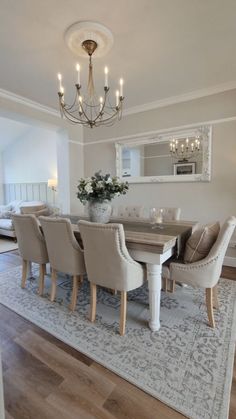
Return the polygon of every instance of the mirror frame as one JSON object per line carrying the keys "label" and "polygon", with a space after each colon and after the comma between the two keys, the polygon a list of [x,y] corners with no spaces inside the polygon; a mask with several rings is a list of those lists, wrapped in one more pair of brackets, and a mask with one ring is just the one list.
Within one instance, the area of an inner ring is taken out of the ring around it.
{"label": "mirror frame", "polygon": [[[170,131],[150,137],[144,136],[137,139],[127,140],[123,140],[115,143],[116,151],[116,173],[119,178],[124,181],[128,181],[130,183],[153,183],[176,182],[209,182],[211,179],[211,154],[212,132],[212,126],[208,125],[199,126],[188,129],[176,130]],[[133,177],[131,176],[122,177],[122,147],[127,147],[157,143],[168,142],[174,138],[177,139],[197,136],[199,135],[202,139],[202,153],[203,157],[202,166],[202,173],[199,174],[183,175],[148,176]]]}

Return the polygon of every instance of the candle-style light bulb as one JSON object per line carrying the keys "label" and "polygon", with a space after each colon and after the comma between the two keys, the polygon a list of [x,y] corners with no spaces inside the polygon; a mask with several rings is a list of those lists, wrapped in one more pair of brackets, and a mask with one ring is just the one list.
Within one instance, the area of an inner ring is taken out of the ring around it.
{"label": "candle-style light bulb", "polygon": [[120,86],[120,96],[123,97],[123,86],[124,82],[122,78],[121,78],[119,82]]}
{"label": "candle-style light bulb", "polygon": [[108,87],[108,70],[109,72],[107,65],[104,69],[105,77],[105,83],[104,85],[107,89]]}
{"label": "candle-style light bulb", "polygon": [[61,99],[61,103],[65,104],[64,103],[64,91],[65,91],[63,86],[61,86],[60,91],[60,92],[62,95]]}
{"label": "candle-style light bulb", "polygon": [[100,100],[100,113],[102,111],[103,105],[103,97],[100,97],[99,102]]}
{"label": "candle-style light bulb", "polygon": [[78,62],[76,65],[76,70],[78,74],[77,75],[77,84],[80,85],[80,66]]}
{"label": "candle-style light bulb", "polygon": [[115,92],[116,96],[116,107],[118,107],[119,103],[119,90],[116,90],[116,94]]}
{"label": "candle-style light bulb", "polygon": [[58,77],[59,85],[59,92],[61,92],[62,84],[61,85],[62,77],[62,76],[59,72],[57,76]]}

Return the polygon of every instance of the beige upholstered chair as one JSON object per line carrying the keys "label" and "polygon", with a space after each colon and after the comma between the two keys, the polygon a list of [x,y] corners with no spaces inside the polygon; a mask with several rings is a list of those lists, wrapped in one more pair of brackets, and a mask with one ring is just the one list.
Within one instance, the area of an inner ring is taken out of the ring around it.
{"label": "beige upholstered chair", "polygon": [[16,214],[12,216],[17,239],[19,247],[19,251],[21,256],[23,260],[22,269],[22,280],[21,284],[22,288],[25,288],[28,268],[29,262],[34,262],[40,265],[39,295],[42,295],[44,287],[44,278],[46,271],[46,264],[49,260],[48,258],[48,254],[44,237],[40,230],[39,225],[35,216],[30,214],[24,215]]}
{"label": "beige upholstered chair", "polygon": [[221,273],[224,257],[230,240],[235,228],[236,222],[236,218],[232,216],[227,219],[221,228],[217,239],[209,253],[205,258],[193,263],[186,264],[174,262],[170,264],[169,270],[167,267],[163,267],[164,272],[163,273],[165,277],[173,281],[173,287],[175,281],[193,286],[194,287],[198,287],[206,289],[206,301],[209,323],[211,327],[215,327],[213,308],[218,308],[217,286]]}
{"label": "beige upholstered chair", "polygon": [[112,213],[112,217],[120,219],[122,218],[127,219],[134,220],[138,220],[143,217],[143,213],[144,207],[142,206],[134,206],[136,205],[130,206],[122,206],[122,205],[118,207],[113,207]]}
{"label": "beige upholstered chair", "polygon": [[79,283],[82,282],[83,276],[86,272],[85,268],[83,251],[75,238],[72,230],[71,223],[68,219],[62,218],[53,218],[41,216],[39,218],[46,241],[51,269],[51,276],[52,284],[50,300],[54,301],[56,293],[57,272],[62,272],[73,276],[73,285],[72,298],[70,307],[72,311],[75,309],[76,305]]}
{"label": "beige upholstered chair", "polygon": [[125,236],[122,224],[109,224],[105,225],[83,221],[79,221],[79,230],[83,241],[85,256],[85,262],[91,289],[91,306],[90,319],[93,323],[96,313],[96,284],[105,287],[115,289],[121,292],[120,332],[123,336],[125,332],[126,315],[127,299],[127,292],[139,287],[143,284],[145,277],[145,272],[141,264],[134,261],[129,254],[125,242]]}

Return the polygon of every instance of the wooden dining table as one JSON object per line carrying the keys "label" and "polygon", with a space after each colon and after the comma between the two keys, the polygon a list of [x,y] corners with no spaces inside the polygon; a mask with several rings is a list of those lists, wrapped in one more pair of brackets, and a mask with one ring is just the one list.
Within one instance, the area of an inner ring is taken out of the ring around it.
{"label": "wooden dining table", "polygon": [[[175,254],[176,259],[181,259],[186,241],[191,234],[196,222],[178,221],[159,224],[151,224],[147,222],[128,221],[114,218],[111,222],[122,223],[124,228],[126,244],[129,252],[133,259],[146,264],[149,295],[149,303],[150,317],[149,326],[152,331],[158,331],[160,328],[160,306],[162,279],[162,264]],[[81,240],[77,223],[79,219],[87,219],[84,217],[78,217],[68,216],[71,220],[75,236],[79,240]]]}

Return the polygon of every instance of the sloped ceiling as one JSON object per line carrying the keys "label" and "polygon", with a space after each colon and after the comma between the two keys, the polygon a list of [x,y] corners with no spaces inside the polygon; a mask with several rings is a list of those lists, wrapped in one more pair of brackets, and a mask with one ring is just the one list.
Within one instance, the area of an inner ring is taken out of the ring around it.
{"label": "sloped ceiling", "polygon": [[23,136],[30,128],[30,126],[26,124],[6,118],[0,117],[0,153],[14,142]]}
{"label": "sloped ceiling", "polygon": [[[76,77],[74,68],[77,59],[67,47],[64,40],[65,30],[76,21],[93,20],[103,24],[111,30],[114,36],[114,46],[106,57],[98,58],[94,61],[95,80],[99,83],[103,78],[103,67],[109,65],[111,92],[116,89],[116,80],[123,76],[125,83],[126,108],[234,81],[236,80],[236,57],[235,50],[236,28],[235,20],[236,12],[236,0],[230,0],[85,0],[42,0],[38,1],[26,0],[0,0],[0,41],[1,67],[0,88],[4,89],[57,109],[57,83],[56,74],[60,71],[63,75],[66,92],[71,95]],[[80,59],[83,74],[82,81],[86,85],[87,69],[87,60]]]}

